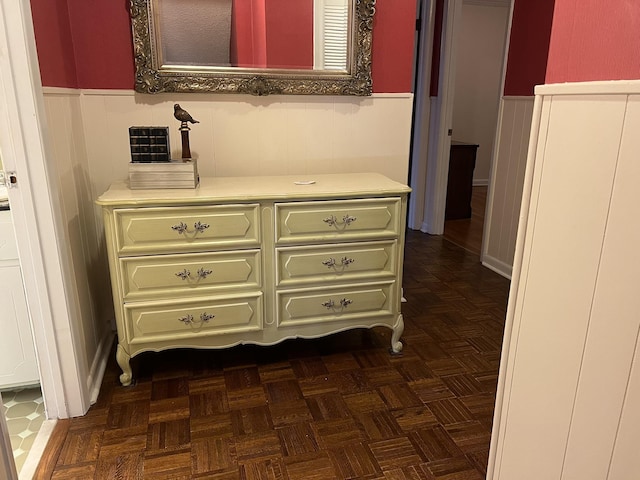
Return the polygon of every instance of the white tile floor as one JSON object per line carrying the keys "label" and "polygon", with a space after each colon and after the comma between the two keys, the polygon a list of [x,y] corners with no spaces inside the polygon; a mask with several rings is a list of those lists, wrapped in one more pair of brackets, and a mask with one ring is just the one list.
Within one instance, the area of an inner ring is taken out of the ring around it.
{"label": "white tile floor", "polygon": [[2,391],[2,399],[6,408],[5,413],[17,470],[20,472],[41,426],[45,418],[43,398],[39,387],[29,387],[6,391]]}

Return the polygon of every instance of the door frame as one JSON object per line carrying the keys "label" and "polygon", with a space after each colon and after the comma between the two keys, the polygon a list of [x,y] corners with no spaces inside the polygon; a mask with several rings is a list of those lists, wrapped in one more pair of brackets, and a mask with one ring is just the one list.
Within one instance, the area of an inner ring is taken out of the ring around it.
{"label": "door frame", "polygon": [[429,13],[422,18],[421,28],[427,33],[422,36],[419,49],[426,54],[418,58],[418,78],[416,96],[416,111],[412,134],[415,147],[412,154],[411,163],[410,184],[413,192],[409,200],[409,227],[426,233],[439,235],[444,233],[444,226],[452,121],[455,86],[455,63],[457,48],[456,32],[459,27],[463,0],[444,0],[438,85],[438,94],[432,101],[429,90],[432,67],[432,48],[428,47],[433,45],[435,28],[435,0],[424,0],[428,5],[425,11]]}
{"label": "door frame", "polygon": [[55,168],[45,160],[52,157],[48,147],[42,90],[29,0],[0,0],[0,147],[5,171],[14,171],[17,175],[17,187],[8,189],[12,218],[17,241],[23,282],[29,313],[47,418],[68,418],[72,412],[86,411],[89,404],[88,388],[82,384],[80,367],[77,362],[77,335],[71,321],[73,305],[67,292],[69,260],[65,255],[66,231],[59,217],[60,197],[55,189]]}
{"label": "door frame", "polygon": [[[455,85],[455,62],[457,50],[457,33],[460,27],[462,3],[478,3],[478,0],[444,0],[443,21],[441,40],[438,92],[436,97],[429,97],[430,75],[432,68],[432,55],[429,47],[433,44],[434,30],[432,24],[433,20],[420,19],[422,31],[427,32],[419,46],[419,51],[426,54],[418,57],[415,112],[415,121],[412,129],[413,149],[411,159],[410,183],[412,191],[409,201],[408,227],[429,234],[443,234],[448,179],[449,156],[451,137],[448,132],[452,125],[453,108]],[[514,0],[482,0],[481,5],[494,3],[501,6],[508,4],[509,9],[502,68],[500,92],[504,92],[504,87],[514,3]],[[500,132],[497,128],[494,140],[489,183],[488,200],[493,196],[492,186],[495,170],[496,148]],[[491,202],[487,201],[483,234],[483,241],[486,234]],[[435,10],[435,0],[422,0],[431,9]],[[481,260],[484,252],[481,248]]]}

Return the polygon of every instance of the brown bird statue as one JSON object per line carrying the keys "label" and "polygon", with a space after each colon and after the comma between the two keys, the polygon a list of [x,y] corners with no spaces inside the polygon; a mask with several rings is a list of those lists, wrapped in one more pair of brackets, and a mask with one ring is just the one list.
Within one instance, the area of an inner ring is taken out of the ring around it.
{"label": "brown bird statue", "polygon": [[175,103],[177,104],[174,104],[174,117],[178,120],[182,122],[189,122],[193,124],[198,123],[200,122],[194,119],[193,119],[191,115],[185,110],[181,108],[179,104]]}

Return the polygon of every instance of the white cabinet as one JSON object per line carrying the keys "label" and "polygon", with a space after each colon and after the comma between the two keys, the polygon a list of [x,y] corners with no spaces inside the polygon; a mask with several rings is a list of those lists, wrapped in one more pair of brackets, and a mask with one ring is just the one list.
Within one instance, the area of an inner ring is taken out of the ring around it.
{"label": "white cabinet", "polygon": [[272,345],[289,338],[314,338],[349,329],[385,326],[392,329],[391,347],[396,353],[402,349],[400,339],[404,326],[400,310],[402,261],[408,187],[376,174],[343,174],[306,177],[263,177],[203,178],[198,188],[190,190],[130,190],[125,183],[115,184],[97,200],[103,210],[118,333],[117,361],[124,372],[119,379],[126,386],[132,381],[130,358],[142,352],[178,348],[222,348],[245,343]]}
{"label": "white cabinet", "polygon": [[16,243],[10,211],[4,209],[0,214],[0,300],[1,318],[0,327],[2,331],[0,338],[0,388],[6,388],[39,383],[39,377],[29,317],[18,258]]}

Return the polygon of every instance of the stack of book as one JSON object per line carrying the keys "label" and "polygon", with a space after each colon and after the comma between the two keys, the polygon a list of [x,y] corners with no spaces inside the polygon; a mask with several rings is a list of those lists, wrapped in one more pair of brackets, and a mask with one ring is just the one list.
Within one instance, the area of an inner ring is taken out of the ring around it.
{"label": "stack of book", "polygon": [[176,160],[170,160],[169,128],[156,126],[135,126],[129,128],[131,160],[129,167],[129,188],[134,189],[188,188],[198,187],[199,181],[196,159]]}
{"label": "stack of book", "polygon": [[134,189],[182,188],[196,188],[199,183],[199,176],[197,168],[197,160],[193,159],[188,161],[179,161],[143,163],[131,162],[129,166],[129,188]]}

